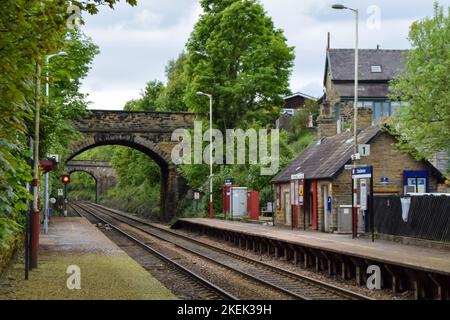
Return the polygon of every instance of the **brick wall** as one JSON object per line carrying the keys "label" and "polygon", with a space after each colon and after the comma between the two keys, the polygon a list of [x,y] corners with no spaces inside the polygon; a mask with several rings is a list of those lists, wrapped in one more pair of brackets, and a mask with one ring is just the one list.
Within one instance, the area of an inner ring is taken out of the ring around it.
{"label": "brick wall", "polygon": [[[376,194],[403,194],[403,170],[429,170],[429,167],[423,161],[416,161],[413,157],[406,153],[399,150],[395,147],[396,141],[393,137],[386,133],[382,133],[371,141],[371,155],[360,160],[359,163],[365,163],[373,165],[374,169],[374,190]],[[328,185],[329,194],[332,200],[332,209],[329,219],[329,232],[336,230],[338,223],[337,218],[338,210],[341,205],[351,205],[352,201],[351,176],[351,170],[341,170],[333,180],[319,180],[317,187],[318,219],[318,226],[320,231],[325,231],[324,217],[326,204],[324,200],[323,187]],[[277,224],[285,224],[284,197],[285,192],[290,192],[290,183],[282,184],[281,196],[281,208],[276,210],[275,220]],[[437,179],[434,177],[430,177],[430,191],[434,193],[437,189]],[[298,222],[299,228],[303,229],[303,207],[299,212]],[[384,175],[390,179],[390,184],[386,185],[381,184],[380,180]],[[304,201],[309,201],[306,197]]]}
{"label": "brick wall", "polygon": [[[359,163],[365,163],[373,165],[374,169],[374,190],[375,194],[392,194],[403,195],[403,170],[429,170],[429,168],[423,161],[416,161],[413,157],[406,153],[396,149],[395,145],[396,141],[393,137],[386,133],[382,133],[371,142],[371,155],[360,160]],[[337,226],[337,211],[340,205],[351,205],[352,200],[351,195],[351,170],[342,170],[333,181],[333,217],[334,225]],[[430,191],[434,193],[437,189],[437,181],[436,177],[430,177]],[[384,176],[388,177],[391,182],[387,185],[380,184],[380,179]]]}

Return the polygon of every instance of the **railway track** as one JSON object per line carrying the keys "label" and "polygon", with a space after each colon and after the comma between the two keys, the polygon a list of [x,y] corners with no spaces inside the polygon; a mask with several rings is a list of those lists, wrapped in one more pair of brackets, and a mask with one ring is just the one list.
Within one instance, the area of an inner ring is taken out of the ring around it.
{"label": "railway track", "polygon": [[228,292],[218,287],[199,275],[191,271],[164,254],[156,250],[127,232],[94,213],[88,208],[76,203],[69,204],[76,214],[82,217],[86,214],[93,216],[97,220],[102,222],[108,225],[124,237],[144,250],[152,255],[153,259],[153,265],[157,265],[158,269],[162,267],[169,272],[186,286],[188,286],[194,290],[199,297],[212,300],[236,300],[238,299]]}
{"label": "railway track", "polygon": [[180,234],[171,230],[115,210],[91,203],[79,203],[78,205],[85,208],[86,211],[93,211],[109,218],[107,223],[112,225],[111,219],[118,221],[131,226],[136,229],[174,245],[193,254],[225,267],[266,286],[270,287],[296,299],[307,300],[366,300],[370,298],[348,290],[305,276],[264,263],[259,261],[206,243],[185,235]]}

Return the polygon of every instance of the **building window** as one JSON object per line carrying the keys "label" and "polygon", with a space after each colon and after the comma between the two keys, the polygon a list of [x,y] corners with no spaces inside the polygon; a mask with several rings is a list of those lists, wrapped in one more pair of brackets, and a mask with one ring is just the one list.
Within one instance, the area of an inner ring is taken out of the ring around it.
{"label": "building window", "polygon": [[429,193],[429,171],[403,171],[403,176],[404,194],[411,193]]}
{"label": "building window", "polygon": [[281,209],[281,187],[280,185],[276,185],[276,205],[277,209]]}
{"label": "building window", "polygon": [[391,113],[390,102],[374,102],[372,112],[372,120],[373,124],[376,124],[385,118],[391,116]]}
{"label": "building window", "polygon": [[336,103],[335,106],[335,120],[339,120],[340,118],[340,111],[341,107],[340,103]]}
{"label": "building window", "polygon": [[371,68],[371,72],[374,73],[381,73],[382,71],[382,69],[380,65],[372,65]]}
{"label": "building window", "polygon": [[362,100],[358,101],[358,108],[371,108],[372,110],[374,102],[372,101],[360,101]]}
{"label": "building window", "polygon": [[285,108],[283,112],[283,114],[287,114],[293,116],[295,111],[294,110],[294,109],[289,108]]}

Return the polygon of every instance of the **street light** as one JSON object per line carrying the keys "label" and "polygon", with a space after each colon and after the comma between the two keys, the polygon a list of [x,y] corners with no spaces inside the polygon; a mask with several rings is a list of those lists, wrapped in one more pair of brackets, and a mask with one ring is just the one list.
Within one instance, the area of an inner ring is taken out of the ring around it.
{"label": "street light", "polygon": [[[356,164],[358,150],[357,137],[357,124],[358,102],[358,65],[359,61],[358,56],[359,50],[358,46],[359,30],[359,13],[358,9],[349,8],[341,4],[336,4],[332,5],[333,9],[341,10],[346,9],[354,12],[356,24],[355,25],[356,29],[355,36],[355,55],[354,86],[354,104],[353,108],[354,112],[353,119],[353,141],[354,139],[352,162],[354,168]],[[352,191],[353,193],[352,204],[354,219],[353,218],[354,223],[357,218],[357,206],[356,208],[357,199],[356,186],[354,186],[354,182],[352,178]],[[353,238],[357,237],[356,236],[357,225],[353,224]]]}
{"label": "street light", "polygon": [[[48,213],[49,191],[49,172],[45,172],[44,194],[44,233],[47,234],[48,232]],[[47,104],[49,104],[49,73],[48,66],[51,58],[59,56],[68,56],[67,52],[62,51],[55,54],[47,55],[46,58],[46,78],[45,93],[47,100]]]}
{"label": "street light", "polygon": [[68,54],[66,52],[62,51],[60,52],[55,54],[47,55],[46,60],[46,93],[45,91],[48,100],[49,96],[49,81],[48,66],[50,59],[57,56],[68,56]]}
{"label": "street light", "polygon": [[214,218],[213,217],[213,171],[212,142],[212,95],[200,91],[196,94],[200,96],[205,96],[209,97],[210,103],[210,154],[210,200],[209,205],[210,215],[210,219]]}

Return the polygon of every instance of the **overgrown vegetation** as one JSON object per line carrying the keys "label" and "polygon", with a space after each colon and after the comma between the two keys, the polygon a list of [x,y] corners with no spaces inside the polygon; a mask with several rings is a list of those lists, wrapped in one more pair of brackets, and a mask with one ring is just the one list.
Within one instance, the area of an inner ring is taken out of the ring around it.
{"label": "overgrown vegetation", "polygon": [[[68,30],[66,23],[69,16],[66,12],[69,1],[63,0],[1,0],[0,5],[0,67],[0,238],[0,245],[7,243],[10,235],[21,228],[24,220],[23,212],[27,209],[26,201],[32,199],[26,188],[26,183],[31,181],[31,168],[27,160],[32,156],[29,151],[30,139],[34,134],[34,114],[36,103],[41,105],[42,114],[40,135],[41,139],[39,160],[50,151],[63,151],[74,134],[71,124],[74,118],[81,115],[86,106],[85,97],[79,93],[80,80],[86,75],[94,55],[98,52],[96,46],[79,32]],[[48,105],[44,93],[46,65],[46,56],[65,50],[70,56],[53,59],[49,68],[51,89],[50,94],[51,101]],[[71,1],[91,13],[96,13],[98,5],[105,4],[113,7],[117,0],[92,0],[88,2]],[[36,90],[35,82],[39,78],[42,86]],[[42,73],[37,73],[37,65],[42,66]],[[135,4],[135,0],[127,0],[131,4]]]}
{"label": "overgrown vegetation", "polygon": [[[176,60],[170,60],[166,68],[167,84],[157,80],[149,81],[139,98],[128,102],[123,109],[128,110],[159,111],[193,111],[204,124],[208,123],[209,112],[207,99],[197,96],[197,90],[213,94],[213,121],[215,127],[223,130],[227,128],[258,129],[268,129],[272,128],[284,102],[282,98],[288,91],[288,81],[294,57],[292,48],[288,46],[281,30],[275,28],[271,19],[266,13],[259,2],[251,0],[236,0],[232,1],[200,1],[204,12],[195,26],[186,46],[186,52],[182,52]],[[113,153],[99,158],[111,159],[118,176],[118,184],[99,200],[123,209],[157,217],[159,212],[160,184],[159,166],[139,151],[112,146]],[[222,207],[222,186],[225,178],[232,177],[236,185],[242,185],[261,192],[261,204],[271,200],[270,183],[272,176],[261,176],[259,165],[251,165],[247,163],[243,165],[214,165],[214,203],[216,212],[220,212]],[[190,188],[204,195],[199,202],[189,197],[179,202],[179,213],[189,216],[202,215],[207,211],[209,196],[209,165],[182,165],[179,170]],[[285,165],[315,138],[315,131],[308,130],[306,126],[309,113],[317,114],[318,109],[316,104],[310,104],[305,111],[300,111],[293,120],[293,133],[282,132],[280,139],[280,167]]]}
{"label": "overgrown vegetation", "polygon": [[436,2],[434,6],[434,16],[413,23],[410,29],[409,38],[412,48],[407,57],[406,64],[406,71],[396,80],[391,83],[392,99],[408,102],[402,109],[398,117],[393,118],[391,127],[400,140],[400,147],[414,155],[419,159],[429,158],[439,151],[450,151],[450,90],[449,86],[450,80],[450,6],[446,10]]}

